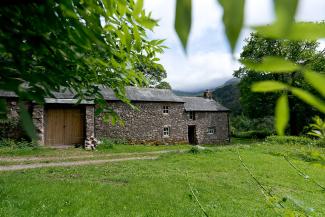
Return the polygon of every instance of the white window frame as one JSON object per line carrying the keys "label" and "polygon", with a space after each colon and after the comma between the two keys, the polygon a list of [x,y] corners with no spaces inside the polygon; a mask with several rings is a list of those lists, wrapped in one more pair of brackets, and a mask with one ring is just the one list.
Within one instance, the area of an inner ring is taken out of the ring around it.
{"label": "white window frame", "polygon": [[164,126],[163,131],[163,137],[169,137],[170,135],[170,127],[168,126]]}
{"label": "white window frame", "polygon": [[164,105],[163,108],[163,114],[167,115],[168,113],[169,115],[169,106]]}
{"label": "white window frame", "polygon": [[208,127],[207,132],[207,134],[211,135],[215,134],[216,130],[215,127]]}
{"label": "white window frame", "polygon": [[190,111],[189,114],[189,119],[194,121],[195,119],[196,121],[196,115],[194,111]]}

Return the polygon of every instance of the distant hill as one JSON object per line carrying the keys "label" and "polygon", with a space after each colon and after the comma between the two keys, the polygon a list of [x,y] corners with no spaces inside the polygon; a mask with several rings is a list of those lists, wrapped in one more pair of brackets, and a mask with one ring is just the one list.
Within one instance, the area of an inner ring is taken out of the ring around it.
{"label": "distant hill", "polygon": [[213,91],[213,95],[214,99],[221,103],[223,105],[228,108],[232,111],[232,114],[236,115],[241,114],[242,110],[239,99],[240,99],[240,91],[238,85],[240,81],[240,80],[236,78],[232,78],[224,83],[224,84],[218,87]]}
{"label": "distant hill", "polygon": [[176,90],[173,90],[173,93],[178,96],[202,96],[204,91],[192,92],[188,92]]}
{"label": "distant hill", "polygon": [[240,80],[239,78],[232,78],[230,79],[223,84],[223,86],[232,85],[233,84],[237,84],[241,81]]}

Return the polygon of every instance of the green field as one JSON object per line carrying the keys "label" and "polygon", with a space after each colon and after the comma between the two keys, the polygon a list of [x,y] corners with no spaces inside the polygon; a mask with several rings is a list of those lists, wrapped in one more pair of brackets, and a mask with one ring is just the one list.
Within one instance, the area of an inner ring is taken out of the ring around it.
{"label": "green field", "polygon": [[[325,192],[309,179],[305,179],[284,160],[283,154],[290,156],[291,161],[299,168],[320,184],[325,185],[325,149],[302,146],[285,146],[254,143],[249,145],[233,145],[214,148],[194,154],[189,152],[164,154],[156,160],[133,161],[84,166],[34,169],[10,172],[0,172],[0,216],[129,216],[157,217],[162,216],[204,216],[188,185],[192,186],[194,192],[209,216],[277,216],[271,202],[266,200],[262,193],[260,188],[244,168],[238,157],[238,151],[247,166],[258,180],[277,197],[287,199],[281,204],[292,210],[304,211],[311,216],[325,216]],[[111,150],[129,151],[137,146],[124,146],[124,148],[115,147]],[[173,146],[148,147],[144,148],[139,145],[138,149],[169,149]],[[69,150],[70,154],[75,150]]]}

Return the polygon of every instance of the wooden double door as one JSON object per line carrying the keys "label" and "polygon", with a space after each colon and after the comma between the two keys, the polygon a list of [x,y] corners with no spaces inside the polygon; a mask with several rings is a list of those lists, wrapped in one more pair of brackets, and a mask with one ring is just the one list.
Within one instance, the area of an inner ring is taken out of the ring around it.
{"label": "wooden double door", "polygon": [[84,124],[85,120],[84,109],[81,107],[70,107],[67,106],[63,107],[50,107],[46,109],[45,132],[46,130],[45,144],[54,146],[63,145],[69,145],[82,144],[84,141]]}

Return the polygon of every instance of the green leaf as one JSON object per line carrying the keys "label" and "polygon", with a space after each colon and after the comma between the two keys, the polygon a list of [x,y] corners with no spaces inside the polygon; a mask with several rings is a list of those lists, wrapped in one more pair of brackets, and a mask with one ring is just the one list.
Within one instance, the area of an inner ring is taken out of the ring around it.
{"label": "green leaf", "polygon": [[139,32],[139,31],[136,25],[135,25],[133,29],[133,35],[135,42],[135,46],[134,46],[137,51],[140,51],[141,49],[141,38]]}
{"label": "green leaf", "polygon": [[123,32],[125,37],[125,44],[128,51],[130,51],[131,47],[131,45],[132,39],[130,34],[129,31],[127,24],[123,24],[122,27]]}
{"label": "green leaf", "polygon": [[146,28],[150,29],[151,30],[157,25],[157,21],[153,19],[146,17],[142,17],[135,20],[138,22],[138,23]]}
{"label": "green leaf", "polygon": [[24,129],[27,134],[32,140],[36,140],[37,138],[36,134],[36,130],[33,123],[32,119],[26,108],[26,106],[23,102],[19,102],[20,120],[21,118],[22,125]]}
{"label": "green leaf", "polygon": [[252,91],[255,92],[271,92],[278,91],[287,90],[289,86],[281,82],[275,81],[260,81],[262,82],[257,82],[252,85]]}
{"label": "green leaf", "polygon": [[290,33],[287,37],[288,39],[293,40],[315,40],[323,38],[325,38],[325,24],[324,22],[320,23],[309,22],[306,22],[302,23],[297,23],[292,26]]}
{"label": "green leaf", "polygon": [[141,12],[143,8],[143,0],[137,0],[137,1],[134,8],[133,15],[133,16],[138,17]]}
{"label": "green leaf", "polygon": [[304,90],[299,88],[292,88],[290,89],[292,93],[303,101],[312,106],[320,111],[325,114],[325,102],[321,100],[307,91]]}
{"label": "green leaf", "polygon": [[118,8],[117,6],[119,14],[122,16],[126,13],[127,6],[127,2],[126,4],[125,0],[120,0],[116,1],[118,2],[117,4]]}
{"label": "green leaf", "polygon": [[289,119],[289,113],[288,96],[286,95],[281,95],[277,101],[275,109],[275,127],[277,132],[280,136],[284,135],[285,129],[288,123]]}
{"label": "green leaf", "polygon": [[258,31],[259,33],[265,37],[279,39],[286,39],[298,41],[305,40],[315,40],[325,38],[325,23],[324,23],[300,22],[301,23],[296,23],[292,24],[290,30],[286,35],[282,35],[278,33],[279,31],[278,27],[274,24],[271,25],[261,26],[254,27],[254,29]]}
{"label": "green leaf", "polygon": [[322,96],[325,96],[325,74],[318,73],[310,70],[306,70],[304,73],[304,76],[305,78],[318,92],[322,94]]}
{"label": "green leaf", "polygon": [[254,63],[246,61],[242,61],[244,65],[252,70],[262,72],[282,73],[290,73],[299,70],[300,68],[298,65],[290,61],[280,57],[272,56],[268,56],[263,58],[261,63]]}
{"label": "green leaf", "polygon": [[291,26],[294,21],[297,8],[298,4],[298,0],[274,0],[274,8],[277,16],[276,25],[280,35],[286,35],[289,31]]}
{"label": "green leaf", "polygon": [[241,30],[243,26],[244,16],[244,12],[245,0],[218,0],[223,9],[223,22],[225,27],[225,31],[231,48],[232,53],[234,53],[238,38],[240,34]]}
{"label": "green leaf", "polygon": [[175,25],[175,29],[178,36],[181,41],[183,47],[186,53],[186,51],[187,43],[191,27],[191,23],[192,15],[191,16],[192,10],[192,4],[191,0],[177,0],[176,5]]}

